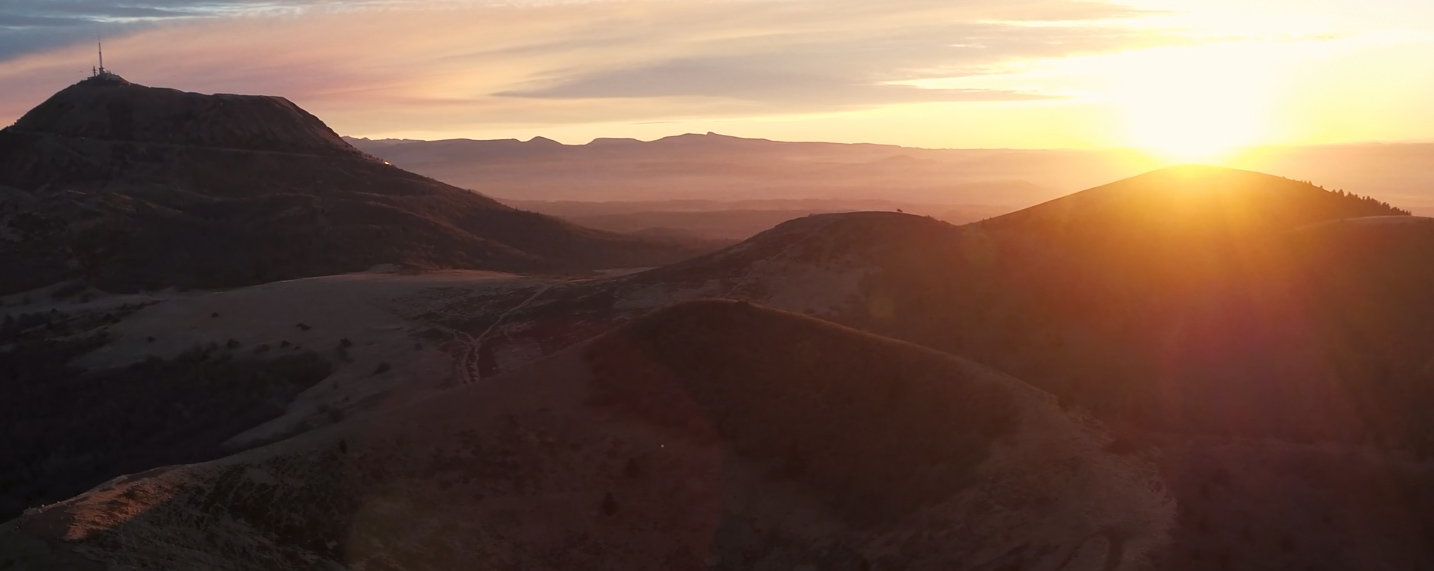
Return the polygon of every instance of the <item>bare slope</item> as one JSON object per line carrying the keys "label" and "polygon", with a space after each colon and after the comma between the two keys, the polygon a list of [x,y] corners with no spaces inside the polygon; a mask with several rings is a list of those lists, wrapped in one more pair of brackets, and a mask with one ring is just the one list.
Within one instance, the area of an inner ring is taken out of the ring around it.
{"label": "bare slope", "polygon": [[195,94],[141,86],[118,80],[90,79],[62,91],[0,133],[0,264],[17,270],[0,275],[0,292],[21,291],[75,276],[115,291],[163,287],[220,287],[359,270],[382,263],[527,272],[563,272],[612,267],[652,266],[688,257],[689,247],[589,230],[539,214],[514,210],[481,195],[400,170],[351,148],[317,119],[282,98]]}
{"label": "bare slope", "polygon": [[740,569],[812,567],[827,569],[992,569],[996,568],[1137,569],[1163,542],[1172,509],[1144,460],[1107,453],[1105,439],[1059,410],[1052,398],[1008,377],[955,358],[788,314],[727,301],[676,306],[537,365],[368,421],[358,421],[223,460],[126,477],[6,525],[0,533],[3,555],[29,570],[73,566],[74,557],[143,569],[327,569],[336,563],[358,568],[447,569]]}

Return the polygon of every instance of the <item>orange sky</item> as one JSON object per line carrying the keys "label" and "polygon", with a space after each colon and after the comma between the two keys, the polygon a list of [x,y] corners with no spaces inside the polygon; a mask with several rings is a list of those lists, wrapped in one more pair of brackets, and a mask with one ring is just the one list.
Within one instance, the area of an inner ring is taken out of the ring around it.
{"label": "orange sky", "polygon": [[1047,0],[677,0],[554,2],[420,2],[392,0],[288,2],[167,0],[116,5],[67,0],[65,11],[44,7],[0,7],[0,112],[13,118],[90,71],[93,33],[104,33],[109,66],[134,82],[198,91],[278,94],[307,107],[343,134],[374,137],[443,138],[548,137],[571,143],[602,136],[652,138],[678,133],[711,131],[772,139],[889,143],[933,147],[1138,147],[1169,159],[1215,161],[1241,145],[1434,140],[1434,2],[1407,0],[1198,0],[1055,1]]}

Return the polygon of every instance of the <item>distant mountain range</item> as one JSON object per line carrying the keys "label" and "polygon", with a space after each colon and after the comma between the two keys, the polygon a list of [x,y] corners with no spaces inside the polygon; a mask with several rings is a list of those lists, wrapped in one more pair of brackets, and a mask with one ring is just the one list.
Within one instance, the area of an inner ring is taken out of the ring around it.
{"label": "distant mountain range", "polygon": [[683,200],[880,200],[911,204],[999,207],[1005,212],[1059,196],[1070,191],[1151,169],[1154,164],[1134,153],[1004,150],[947,151],[867,144],[793,143],[733,137],[709,133],[674,136],[650,142],[601,139],[586,145],[565,145],[541,137],[530,140],[461,140],[429,141],[345,139],[356,147],[411,170],[502,199],[528,201],[633,202]]}
{"label": "distant mountain range", "polygon": [[[530,140],[443,140],[439,141],[346,139],[356,147],[408,169],[509,202],[520,202],[548,213],[543,201],[580,203],[696,201],[734,202],[796,200],[837,203],[856,200],[884,200],[896,208],[966,222],[1021,209],[1083,189],[1143,173],[1161,166],[1154,159],[1132,151],[969,149],[923,149],[884,145],[786,142],[739,138],[709,133],[674,136],[647,142],[625,139],[599,139],[585,145],[565,145],[541,137]],[[1385,200],[1426,215],[1434,215],[1434,171],[1426,167],[1434,160],[1434,144],[1409,143],[1255,148],[1224,161],[1227,166],[1282,175]],[[625,212],[663,210],[659,203]],[[775,203],[763,209],[783,208]]]}

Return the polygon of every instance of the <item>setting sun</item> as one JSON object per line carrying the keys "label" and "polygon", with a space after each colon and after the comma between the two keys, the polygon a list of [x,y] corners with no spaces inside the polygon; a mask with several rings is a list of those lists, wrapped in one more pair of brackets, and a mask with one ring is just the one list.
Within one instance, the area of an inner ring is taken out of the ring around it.
{"label": "setting sun", "polygon": [[1274,56],[1261,44],[1232,43],[1224,45],[1153,50],[1130,55],[1113,62],[1119,74],[1111,95],[1121,107],[1129,144],[1172,162],[1221,162],[1241,148],[1260,143],[1266,127],[1263,119],[1270,89]]}

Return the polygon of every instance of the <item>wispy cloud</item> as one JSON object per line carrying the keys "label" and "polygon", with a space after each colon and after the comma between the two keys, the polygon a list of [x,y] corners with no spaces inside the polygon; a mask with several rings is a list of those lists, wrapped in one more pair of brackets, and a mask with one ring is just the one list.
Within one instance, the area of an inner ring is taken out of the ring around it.
{"label": "wispy cloud", "polygon": [[[938,101],[1020,101],[1046,97],[1012,90],[920,88],[895,82],[964,73],[1012,59],[1088,53],[1180,40],[1122,25],[1120,21],[1142,14],[1119,4],[1046,0],[946,0],[646,1],[563,3],[408,2],[384,0],[358,2],[156,1],[119,5],[72,0],[34,6],[13,4],[0,11],[0,27],[90,34],[103,23],[127,36],[120,45],[128,62],[158,60],[189,83],[246,84],[303,98],[361,89],[376,101],[430,99],[482,109],[513,106],[512,99],[687,99],[688,114],[723,114],[802,109],[818,111],[895,103]],[[616,107],[628,107],[624,118],[651,119],[667,105],[607,103],[593,106],[594,118],[612,118]],[[0,46],[0,58],[11,58],[64,40],[53,37],[27,46],[19,36]],[[518,116],[546,114],[541,105]],[[573,109],[550,116],[573,118]],[[1053,22],[1050,26],[1028,26],[1029,22]]]}
{"label": "wispy cloud", "polygon": [[[680,57],[640,56],[631,60],[541,70],[522,85],[495,94],[502,96],[559,99],[688,97],[721,98],[768,103],[783,110],[798,105],[814,111],[853,106],[936,101],[1018,101],[1050,98],[1044,94],[996,89],[925,89],[899,84],[931,78],[986,74],[1002,63],[1039,58],[1062,57],[1187,42],[1186,37],[1132,28],[1121,21],[1136,15],[1120,8],[1083,5],[1079,11],[1049,3],[1051,20],[986,20],[983,15],[1016,16],[1005,9],[983,12],[973,2],[950,12],[932,9],[932,5],[912,2],[907,17],[879,16],[848,5],[853,14],[824,13],[834,6],[810,7],[812,13],[796,15],[790,6],[779,7],[793,25],[747,29],[737,38],[697,24],[687,35],[693,39]],[[1042,14],[1029,5],[1017,13],[1033,18]],[[873,22],[878,25],[840,26],[845,17],[852,22]]]}
{"label": "wispy cloud", "polygon": [[1006,90],[976,89],[929,89],[859,80],[834,74],[827,76],[809,73],[776,71],[725,65],[722,61],[680,60],[657,63],[642,67],[590,73],[577,73],[561,78],[551,85],[497,92],[497,96],[549,99],[648,98],[688,97],[733,99],[763,104],[775,110],[801,109],[814,111],[895,103],[945,101],[1019,101],[1051,98],[1043,95]]}

